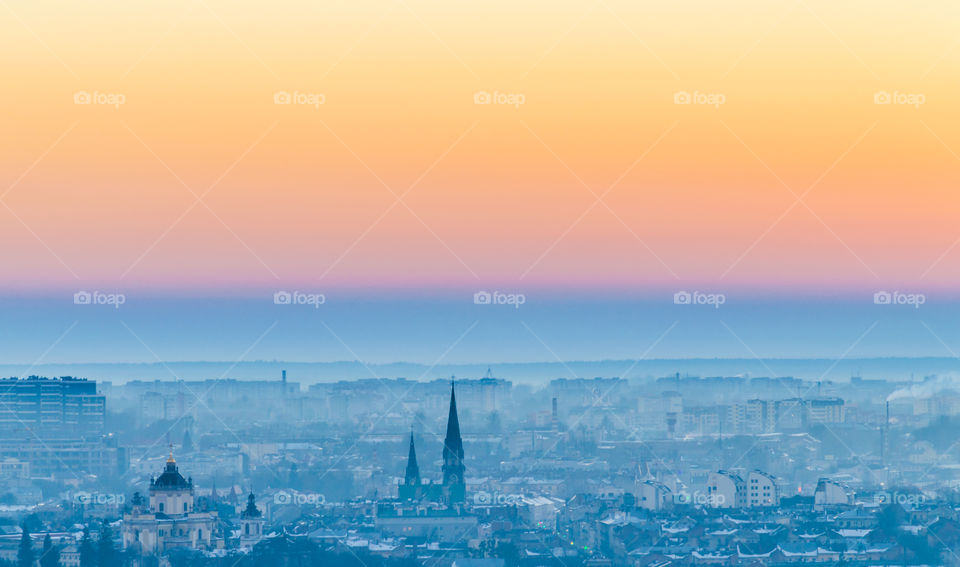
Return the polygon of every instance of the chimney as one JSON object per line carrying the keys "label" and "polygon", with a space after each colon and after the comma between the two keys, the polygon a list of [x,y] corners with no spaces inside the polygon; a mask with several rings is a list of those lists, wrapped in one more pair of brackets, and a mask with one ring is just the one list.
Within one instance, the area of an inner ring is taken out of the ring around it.
{"label": "chimney", "polygon": [[885,417],[881,432],[881,466],[886,466],[886,457],[889,431],[890,413],[890,402],[886,400],[885,407]]}

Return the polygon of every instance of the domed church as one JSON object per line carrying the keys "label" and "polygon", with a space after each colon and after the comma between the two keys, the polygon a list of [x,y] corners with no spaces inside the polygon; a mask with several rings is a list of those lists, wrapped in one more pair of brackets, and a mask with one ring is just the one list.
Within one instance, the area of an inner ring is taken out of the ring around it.
{"label": "domed church", "polygon": [[219,524],[219,519],[216,511],[196,511],[193,478],[185,479],[180,473],[171,451],[163,471],[158,477],[151,479],[149,487],[149,500],[145,501],[136,494],[132,503],[132,512],[124,514],[122,524],[122,536],[124,548],[144,555],[161,554],[173,549],[180,548],[208,550],[222,547],[222,541],[216,534]]}

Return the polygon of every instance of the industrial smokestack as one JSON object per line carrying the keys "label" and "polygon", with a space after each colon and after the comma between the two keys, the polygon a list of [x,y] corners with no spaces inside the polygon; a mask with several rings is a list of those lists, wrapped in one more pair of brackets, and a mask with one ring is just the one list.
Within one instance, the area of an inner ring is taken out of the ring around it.
{"label": "industrial smokestack", "polygon": [[890,416],[890,403],[889,400],[885,402],[885,411],[884,422],[881,431],[881,466],[886,466],[886,457],[888,441]]}

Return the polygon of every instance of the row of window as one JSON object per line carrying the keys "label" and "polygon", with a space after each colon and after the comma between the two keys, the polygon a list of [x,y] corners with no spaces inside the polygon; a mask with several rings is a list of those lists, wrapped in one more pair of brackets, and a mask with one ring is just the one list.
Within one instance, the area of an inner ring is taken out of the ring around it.
{"label": "row of window", "polygon": [[[169,534],[171,537],[178,536],[182,537],[189,534],[183,528],[176,530],[171,529]],[[202,540],[203,534],[202,529],[197,529],[197,538]],[[161,538],[167,535],[166,530],[160,529],[158,533]],[[135,534],[135,539],[139,539],[140,535],[140,531],[136,529]]]}
{"label": "row of window", "polygon": [[[165,512],[165,504],[164,502],[160,502],[159,504],[158,502],[158,512],[163,513]],[[186,513],[189,511],[189,507],[187,502],[183,502],[183,512]]]}

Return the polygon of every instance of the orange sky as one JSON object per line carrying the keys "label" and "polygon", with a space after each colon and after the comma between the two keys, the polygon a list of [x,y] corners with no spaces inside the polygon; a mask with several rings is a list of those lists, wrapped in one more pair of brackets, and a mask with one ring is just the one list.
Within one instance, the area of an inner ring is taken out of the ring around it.
{"label": "orange sky", "polygon": [[[677,282],[811,289],[898,285],[949,288],[959,282],[960,174],[958,3],[795,2],[688,2],[290,2],[275,4],[205,1],[70,3],[6,0],[0,9],[0,48],[5,80],[0,92],[0,258],[8,273],[0,286],[9,290],[85,285],[173,289],[274,287],[281,282],[336,286],[453,286],[495,283],[573,287],[675,286]],[[277,92],[322,95],[323,105],[275,104]],[[474,94],[522,95],[523,105],[475,104]],[[675,104],[677,92],[718,97],[723,104]],[[92,104],[75,104],[77,92],[91,93]],[[874,103],[882,92],[891,93],[892,104]]]}

